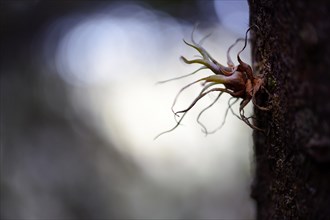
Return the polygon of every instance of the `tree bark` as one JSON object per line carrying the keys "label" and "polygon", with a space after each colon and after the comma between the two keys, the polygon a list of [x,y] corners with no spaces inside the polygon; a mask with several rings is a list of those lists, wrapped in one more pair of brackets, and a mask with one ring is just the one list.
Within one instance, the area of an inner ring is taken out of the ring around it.
{"label": "tree bark", "polygon": [[257,219],[330,219],[330,90],[330,41],[329,37],[330,29],[330,4],[325,1],[312,0],[302,1],[283,1],[249,0],[250,10],[250,25],[257,25],[252,34],[252,49],[255,72],[264,75],[266,79],[266,87],[271,95],[261,91],[257,98],[257,102],[263,106],[271,105],[272,109],[268,112],[255,109],[256,120],[254,124],[266,130],[265,134],[257,131],[254,132],[254,138],[256,170],[255,180],[252,189],[252,196],[257,202]]}

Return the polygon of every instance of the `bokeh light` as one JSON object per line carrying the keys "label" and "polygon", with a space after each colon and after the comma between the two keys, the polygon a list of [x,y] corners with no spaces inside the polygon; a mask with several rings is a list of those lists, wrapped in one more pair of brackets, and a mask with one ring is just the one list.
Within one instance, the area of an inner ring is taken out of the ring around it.
{"label": "bokeh light", "polygon": [[[45,62],[41,66],[45,75],[57,74],[64,83],[70,106],[73,110],[75,117],[92,127],[102,139],[106,140],[111,153],[112,148],[141,171],[141,180],[124,178],[126,182],[115,186],[109,184],[109,188],[113,187],[121,196],[121,203],[118,215],[139,219],[168,218],[197,218],[250,219],[254,217],[254,205],[249,196],[252,170],[251,165],[252,130],[229,112],[224,127],[214,134],[206,136],[201,132],[201,127],[195,122],[199,112],[215,99],[216,95],[209,95],[198,103],[177,129],[154,140],[155,135],[174,126],[176,122],[170,109],[175,96],[182,87],[196,79],[211,74],[206,69],[192,76],[163,84],[156,84],[159,81],[184,75],[198,69],[197,65],[186,65],[178,59],[182,55],[190,59],[198,53],[183,43],[182,38],[189,40],[195,24],[180,20],[164,12],[156,10],[140,2],[111,3],[87,13],[73,13],[55,20],[45,29],[42,39],[42,58]],[[221,64],[226,64],[226,49],[239,37],[243,37],[247,26],[247,9],[244,2],[214,1],[215,10],[220,22],[206,25],[201,22],[193,36],[198,40],[212,32],[203,45]],[[217,128],[223,122],[229,96],[224,95],[218,103],[203,115],[202,120],[210,130]],[[201,86],[197,84],[183,93],[175,107],[177,110],[185,108],[196,97],[200,90]],[[108,169],[115,169],[102,159],[97,162],[99,168],[104,175],[104,185],[112,182],[113,175],[106,175]],[[62,111],[64,107],[53,102],[48,83],[43,83],[44,95],[53,110]],[[249,48],[242,55],[243,60],[250,61]],[[232,52],[232,57],[242,47],[241,43]],[[232,107],[238,111],[238,103]],[[120,177],[120,169],[114,173]],[[246,112],[251,115],[251,106]],[[79,128],[75,125],[74,129],[79,133]]]}

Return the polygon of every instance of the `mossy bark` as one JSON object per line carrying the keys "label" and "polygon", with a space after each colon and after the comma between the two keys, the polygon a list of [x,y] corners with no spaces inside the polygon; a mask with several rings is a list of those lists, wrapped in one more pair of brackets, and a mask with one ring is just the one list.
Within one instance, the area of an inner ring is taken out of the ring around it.
{"label": "mossy bark", "polygon": [[252,196],[257,202],[257,219],[330,219],[330,37],[330,4],[325,1],[312,0],[302,1],[281,1],[249,0],[250,10],[250,25],[257,25],[252,34],[253,60],[256,73],[264,74],[267,80],[266,86],[272,96],[263,91],[257,96],[257,100],[260,105],[271,105],[272,109],[267,112],[255,109],[256,119],[255,124],[266,130],[266,134],[255,131],[254,136],[256,171],[255,181],[252,187]]}

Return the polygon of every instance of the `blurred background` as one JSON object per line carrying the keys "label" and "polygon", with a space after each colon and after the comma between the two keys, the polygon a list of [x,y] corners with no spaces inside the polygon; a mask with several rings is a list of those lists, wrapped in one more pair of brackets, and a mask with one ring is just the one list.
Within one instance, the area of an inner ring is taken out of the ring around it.
{"label": "blurred background", "polygon": [[[1,30],[0,60],[1,68],[1,219],[254,219],[255,207],[249,195],[253,172],[252,131],[229,112],[224,126],[214,134],[205,137],[196,121],[197,114],[215,99],[215,94],[207,96],[194,107],[176,130],[153,140],[156,135],[174,126],[175,122],[171,109],[174,97],[181,88],[194,80],[212,73],[206,69],[192,76],[163,84],[156,82],[191,73],[200,66],[184,64],[179,58],[182,54],[190,60],[198,53],[183,43],[182,39],[189,41],[194,26],[199,23],[194,35],[197,41],[212,33],[202,44],[220,63],[226,65],[226,50],[238,37],[243,37],[248,26],[248,6],[246,1],[204,1],[190,0],[166,1],[160,0],[138,1],[44,1],[40,0],[18,1],[13,0],[0,2]],[[202,116],[202,120],[211,131],[223,122],[229,96],[222,96],[218,102]],[[197,84],[183,93],[175,107],[176,110],[185,109],[199,92],[202,87]],[[247,48],[241,58],[250,64],[250,52]],[[234,62],[237,51],[243,47],[241,43],[231,52]],[[238,104],[232,107],[237,112]]]}

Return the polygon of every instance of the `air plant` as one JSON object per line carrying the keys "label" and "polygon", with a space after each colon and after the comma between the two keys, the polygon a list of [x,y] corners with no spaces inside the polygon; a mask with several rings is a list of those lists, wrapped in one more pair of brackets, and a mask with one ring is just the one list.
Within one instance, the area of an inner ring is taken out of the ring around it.
{"label": "air plant", "polygon": [[[208,106],[200,112],[197,118],[197,122],[202,126],[202,131],[206,134],[213,133],[218,130],[224,125],[227,114],[229,110],[251,128],[260,131],[264,131],[248,121],[253,117],[246,117],[244,113],[244,109],[251,100],[258,109],[265,111],[271,109],[268,107],[262,107],[257,104],[255,96],[263,88],[270,95],[264,86],[264,77],[259,75],[254,74],[252,67],[241,60],[240,55],[243,52],[247,45],[247,35],[251,28],[251,27],[246,31],[245,38],[238,38],[227,50],[227,66],[225,66],[216,61],[202,46],[202,42],[206,37],[202,39],[199,43],[196,43],[193,37],[194,30],[191,36],[191,43],[183,40],[185,44],[193,48],[198,51],[201,57],[197,59],[189,60],[182,56],[181,59],[187,64],[201,64],[202,66],[198,69],[190,74],[164,81],[158,82],[161,83],[168,82],[172,80],[175,80],[192,75],[203,69],[210,69],[214,74],[197,80],[183,87],[178,93],[175,98],[171,109],[175,116],[180,118],[174,127],[157,135],[155,139],[164,134],[172,131],[178,127],[187,113],[193,108],[198,101],[202,99],[205,95],[216,92],[219,93],[215,100]],[[224,93],[228,93],[231,97],[228,102],[228,107],[225,113],[225,117],[222,124],[218,128],[211,132],[210,133],[200,121],[200,117],[204,112],[215,104]],[[202,84],[202,88],[199,94],[186,109],[178,111],[173,110],[179,96],[184,90],[199,82]],[[244,47],[238,52],[237,57],[238,65],[234,64],[230,56],[230,50],[240,41],[244,41]],[[239,116],[233,110],[231,106],[241,99],[239,110]]]}

